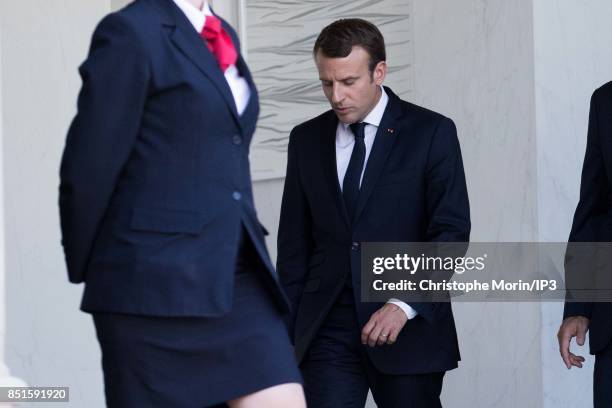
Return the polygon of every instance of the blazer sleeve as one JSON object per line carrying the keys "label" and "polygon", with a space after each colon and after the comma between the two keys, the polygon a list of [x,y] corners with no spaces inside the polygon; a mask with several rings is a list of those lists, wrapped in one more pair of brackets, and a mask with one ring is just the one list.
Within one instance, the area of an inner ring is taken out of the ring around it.
{"label": "blazer sleeve", "polygon": [[[460,147],[455,126],[452,120],[442,117],[439,122],[436,129],[429,149],[426,170],[426,210],[428,222],[426,230],[426,238],[428,242],[466,242],[465,248],[461,247],[461,253],[452,254],[456,256],[464,256],[467,249],[471,227],[469,203],[468,195]],[[435,322],[438,302],[412,302],[411,306],[430,323]],[[452,275],[442,276],[437,272],[436,279],[449,279]],[[453,245],[451,250],[458,251],[457,245]]]}
{"label": "blazer sleeve", "polygon": [[279,224],[278,241],[277,269],[280,279],[291,305],[291,312],[287,324],[292,338],[297,310],[300,300],[307,272],[307,263],[313,248],[313,243],[311,231],[312,222],[309,206],[301,184],[299,172],[298,153],[296,145],[296,133],[295,128],[291,133],[288,148],[288,154],[287,169],[281,207],[281,212]]}
{"label": "blazer sleeve", "polygon": [[[596,90],[591,98],[586,150],[581,177],[580,199],[575,212],[572,227],[569,238],[569,244],[568,249],[571,248],[571,242],[597,242],[601,240],[599,230],[603,220],[607,217],[608,199],[609,191],[608,184],[601,147],[598,122],[599,118],[598,93]],[[592,303],[584,302],[565,302],[563,318],[580,315],[590,318]],[[576,263],[568,260],[569,250],[566,254],[566,282],[570,282],[577,278],[573,274],[581,273],[579,269],[570,266]],[[567,293],[571,297],[571,292]]]}
{"label": "blazer sleeve", "polygon": [[426,175],[426,194],[428,222],[426,235],[429,242],[468,242],[471,228],[469,202],[462,157],[456,128],[452,120],[444,117],[439,124],[434,135],[428,156]]}
{"label": "blazer sleeve", "polygon": [[60,168],[59,201],[62,239],[70,282],[77,283],[84,281],[88,260],[99,228],[123,167],[127,161],[138,134],[146,98],[150,72],[150,67],[146,53],[130,26],[121,15],[114,13],[104,18],[94,32],[88,56],[78,70],[83,81],[77,104],[77,113],[69,129]]}

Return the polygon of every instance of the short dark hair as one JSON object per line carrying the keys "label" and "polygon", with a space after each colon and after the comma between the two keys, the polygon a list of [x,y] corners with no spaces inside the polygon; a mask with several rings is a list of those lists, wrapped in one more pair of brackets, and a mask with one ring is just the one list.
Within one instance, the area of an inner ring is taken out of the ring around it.
{"label": "short dark hair", "polygon": [[384,38],[378,28],[373,24],[365,20],[357,18],[343,19],[335,21],[323,29],[316,40],[313,51],[314,57],[320,51],[325,57],[332,58],[343,58],[348,56],[351,52],[354,46],[360,46],[366,50],[370,57],[369,69],[372,73],[377,64],[382,61],[386,61],[386,54]]}

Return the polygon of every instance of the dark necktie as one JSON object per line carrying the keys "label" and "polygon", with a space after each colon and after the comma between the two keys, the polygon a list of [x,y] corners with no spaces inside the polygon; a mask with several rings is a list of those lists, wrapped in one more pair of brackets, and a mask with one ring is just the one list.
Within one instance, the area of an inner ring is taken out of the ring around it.
{"label": "dark necktie", "polygon": [[349,218],[352,222],[354,216],[357,199],[360,187],[360,180],[364,165],[366,149],[364,139],[365,135],[364,130],[367,123],[361,122],[351,124],[350,127],[355,137],[355,141],[353,149],[343,182],[343,195]]}

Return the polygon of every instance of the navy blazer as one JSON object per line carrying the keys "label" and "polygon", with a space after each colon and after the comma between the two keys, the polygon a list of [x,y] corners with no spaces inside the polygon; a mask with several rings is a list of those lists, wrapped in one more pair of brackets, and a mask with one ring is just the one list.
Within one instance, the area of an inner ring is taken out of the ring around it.
{"label": "navy blazer", "polygon": [[[302,358],[350,274],[356,301],[358,320],[362,327],[382,304],[360,302],[360,242],[468,242],[470,230],[469,203],[460,148],[453,122],[441,115],[401,100],[386,87],[389,101],[378,130],[363,178],[353,223],[348,219],[339,185],[336,166],[335,140],[338,118],[331,110],[294,128],[289,140],[287,174],[284,190],[279,228],[277,269],[294,311],[289,323],[295,343],[298,360]],[[372,362],[382,372],[390,374],[411,374],[443,371],[456,367],[459,356],[456,332],[450,303],[410,303],[419,315],[407,323],[394,345],[367,349]]]}
{"label": "navy blazer", "polygon": [[[267,269],[276,299],[286,308],[286,303],[265,246],[264,231],[258,221],[253,201],[248,154],[259,111],[257,91],[244,60],[240,56],[236,66],[251,86],[250,103],[243,114],[239,116],[229,86],[213,55],[181,10],[171,0],[138,0],[125,8],[104,18],[95,30],[88,57],[79,69],[83,82],[78,101],[78,112],[69,130],[60,170],[60,209],[63,243],[70,282],[86,282],[82,310],[130,313],[158,316],[214,316],[226,314],[231,308],[235,262],[242,223],[246,229]],[[223,21],[238,50],[239,42],[233,29]]]}
{"label": "navy blazer", "polygon": [[[591,100],[586,151],[583,166],[581,179],[580,198],[574,215],[572,227],[569,238],[569,242],[612,242],[612,215],[610,211],[611,204],[612,180],[609,176],[612,172],[612,81],[597,89],[593,94]],[[583,315],[590,319],[589,334],[590,351],[593,355],[604,349],[612,339],[612,303],[565,302],[564,317]],[[583,272],[579,268],[565,271],[570,274]],[[572,279],[571,275],[567,278]]]}

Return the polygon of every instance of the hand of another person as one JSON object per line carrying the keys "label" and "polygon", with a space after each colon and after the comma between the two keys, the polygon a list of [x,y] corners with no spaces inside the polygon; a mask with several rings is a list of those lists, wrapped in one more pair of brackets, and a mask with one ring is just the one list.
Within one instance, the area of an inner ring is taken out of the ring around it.
{"label": "hand of another person", "polygon": [[572,338],[576,336],[576,343],[581,346],[584,345],[586,335],[589,325],[589,319],[583,316],[571,316],[564,319],[560,327],[557,335],[559,344],[559,348],[561,356],[567,368],[570,369],[572,365],[581,368],[582,368],[582,364],[585,360],[583,356],[578,356],[570,352],[570,343]]}

